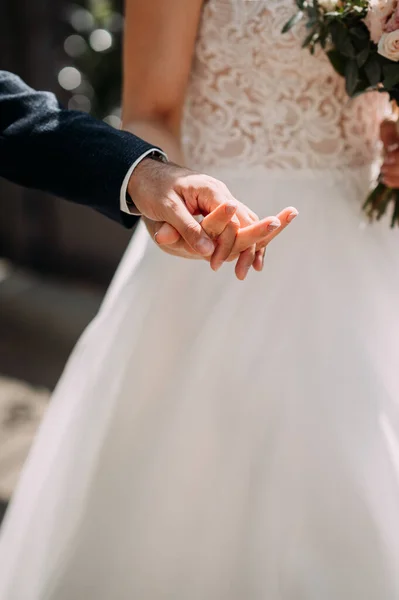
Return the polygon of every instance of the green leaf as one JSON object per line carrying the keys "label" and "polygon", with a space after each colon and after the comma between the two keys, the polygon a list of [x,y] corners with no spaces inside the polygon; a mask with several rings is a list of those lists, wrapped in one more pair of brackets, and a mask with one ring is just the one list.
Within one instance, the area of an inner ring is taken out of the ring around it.
{"label": "green leaf", "polygon": [[370,50],[369,46],[367,46],[361,50],[357,53],[356,58],[357,64],[359,68],[363,67],[365,64],[369,56]]}
{"label": "green leaf", "polygon": [[368,58],[368,59],[364,66],[364,71],[369,81],[371,86],[375,87],[381,82],[382,74],[381,67],[377,57],[373,55]]}
{"label": "green leaf", "polygon": [[398,106],[399,104],[399,91],[398,86],[397,86],[389,90],[381,89],[377,91],[388,93],[390,100],[390,101],[394,101]]}
{"label": "green leaf", "polygon": [[399,84],[399,65],[395,64],[384,65],[383,70],[384,78],[382,83],[384,87],[388,90]]}
{"label": "green leaf", "polygon": [[394,197],[392,200],[394,200],[394,208],[391,221],[391,228],[395,227],[395,225],[399,225],[399,192],[396,188],[395,190]]}
{"label": "green leaf", "polygon": [[312,41],[314,41],[318,34],[317,29],[313,29],[306,37],[302,45],[303,48],[307,47]]}
{"label": "green leaf", "polygon": [[343,77],[345,76],[345,69],[347,61],[337,50],[331,50],[327,52],[327,55],[334,69],[337,73]]}
{"label": "green leaf", "polygon": [[300,22],[304,15],[303,11],[300,10],[290,18],[288,22],[283,26],[282,33],[286,33],[292,29],[296,24]]}
{"label": "green leaf", "polygon": [[387,187],[381,182],[379,182],[376,186],[370,193],[367,198],[363,206],[363,210],[370,208],[370,209],[374,209],[379,199]]}
{"label": "green leaf", "polygon": [[345,72],[346,88],[347,94],[351,97],[355,91],[358,81],[358,76],[359,72],[356,60],[349,60],[346,65]]}
{"label": "green leaf", "polygon": [[344,24],[337,20],[330,23],[330,30],[333,42],[335,49],[342,53],[345,56],[349,58],[354,58],[356,53],[355,54],[355,49],[350,39],[349,35],[348,30]]}
{"label": "green leaf", "polygon": [[380,220],[382,216],[386,213],[387,208],[389,204],[394,198],[394,191],[390,188],[386,187],[384,191],[383,191],[376,207],[376,220]]}
{"label": "green leaf", "polygon": [[370,36],[368,31],[366,27],[364,26],[358,25],[358,26],[350,28],[350,35],[360,40],[364,40],[365,41],[370,39]]}

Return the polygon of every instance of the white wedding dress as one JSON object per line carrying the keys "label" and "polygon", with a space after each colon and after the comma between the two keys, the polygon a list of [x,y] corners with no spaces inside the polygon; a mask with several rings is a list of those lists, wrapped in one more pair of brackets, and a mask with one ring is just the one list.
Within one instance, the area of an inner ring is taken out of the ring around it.
{"label": "white wedding dress", "polygon": [[388,105],[378,93],[350,101],[324,56],[301,50],[302,31],[281,35],[281,27],[295,9],[292,0],[211,0],[204,5],[184,119],[184,144],[188,163],[224,180],[236,196],[264,217],[292,204],[300,210],[300,217],[270,246],[263,274],[252,272],[244,284],[236,280],[230,264],[215,275],[206,262],[186,261],[161,253],[142,226],[133,238],[99,314],[78,343],[59,384],[24,471],[3,529],[0,547],[0,600],[399,600],[399,230],[390,230],[388,221],[368,226],[360,208],[370,184],[373,163],[378,154],[378,125]]}

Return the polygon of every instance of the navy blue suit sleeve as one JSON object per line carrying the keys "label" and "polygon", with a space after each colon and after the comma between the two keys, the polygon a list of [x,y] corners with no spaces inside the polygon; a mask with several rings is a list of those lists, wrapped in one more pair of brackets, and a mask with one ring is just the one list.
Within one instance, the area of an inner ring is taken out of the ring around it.
{"label": "navy blue suit sleeve", "polygon": [[130,228],[136,219],[120,211],[120,189],[126,173],[135,160],[152,147],[144,141],[129,133],[116,130],[82,112],[63,110],[53,93],[34,91],[16,75],[0,70],[0,176],[27,187],[36,188],[77,203],[89,206]]}

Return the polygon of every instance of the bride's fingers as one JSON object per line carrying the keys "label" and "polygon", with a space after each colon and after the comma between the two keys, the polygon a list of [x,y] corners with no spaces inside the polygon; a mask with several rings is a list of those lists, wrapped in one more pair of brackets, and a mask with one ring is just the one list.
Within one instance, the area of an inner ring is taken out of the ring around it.
{"label": "bride's fingers", "polygon": [[246,277],[250,269],[254,262],[256,252],[255,245],[254,245],[241,252],[236,264],[235,271],[236,275],[239,280],[244,280]]}
{"label": "bride's fingers", "polygon": [[299,215],[298,211],[293,207],[288,207],[279,213],[277,216],[281,223],[280,227],[271,232],[267,233],[267,234],[264,238],[257,241],[257,250],[259,250],[266,246],[278,235]]}
{"label": "bride's fingers", "polygon": [[225,229],[216,242],[216,249],[212,257],[210,262],[211,268],[216,272],[222,265],[230,256],[234,246],[239,228],[239,223],[233,220],[227,225]]}
{"label": "bride's fingers", "polygon": [[259,217],[251,210],[241,202],[237,201],[238,202],[238,206],[236,214],[240,224],[240,227],[244,227],[250,225],[255,222],[259,222]]}
{"label": "bride's fingers", "polygon": [[154,223],[152,230],[153,230],[153,237],[157,244],[162,245],[169,245],[174,244],[180,240],[180,235],[175,228],[167,223]]}
{"label": "bride's fingers", "polygon": [[265,247],[256,251],[255,258],[253,264],[253,268],[257,271],[259,272],[263,270],[265,253],[266,253],[266,249]]}
{"label": "bride's fingers", "polygon": [[230,255],[235,243],[236,237],[239,227],[239,221],[235,215],[238,206],[234,203],[229,203],[220,206],[204,218],[201,225],[205,231],[216,243],[216,248],[214,253],[211,258],[210,263],[212,269],[216,271],[221,267],[223,263]]}
{"label": "bride's fingers", "polygon": [[252,245],[264,240],[267,236],[281,227],[281,221],[276,217],[268,217],[242,229],[238,233],[236,243],[234,247],[234,252],[238,253],[242,252]]}
{"label": "bride's fingers", "polygon": [[390,150],[397,149],[399,142],[399,137],[397,127],[397,123],[392,120],[384,120],[380,126],[380,136],[384,146],[386,150]]}
{"label": "bride's fingers", "polygon": [[399,151],[395,151],[393,152],[387,152],[385,157],[384,162],[381,168],[381,174],[380,176],[383,183],[390,187],[396,188],[398,187],[399,173]]}
{"label": "bride's fingers", "polygon": [[237,204],[230,202],[231,203],[226,203],[219,206],[205,217],[201,222],[201,226],[208,235],[210,237],[214,239],[219,237],[224,231],[227,226],[231,221],[238,208]]}

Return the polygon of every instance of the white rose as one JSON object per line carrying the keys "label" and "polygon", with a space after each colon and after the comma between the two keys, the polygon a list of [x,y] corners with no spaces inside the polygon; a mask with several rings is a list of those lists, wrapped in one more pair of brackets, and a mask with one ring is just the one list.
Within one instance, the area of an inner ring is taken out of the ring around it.
{"label": "white rose", "polygon": [[388,33],[384,33],[381,38],[378,44],[378,53],[383,56],[393,61],[398,62],[399,60],[399,30]]}
{"label": "white rose", "polygon": [[340,0],[319,0],[319,4],[325,11],[330,12],[335,10]]}

